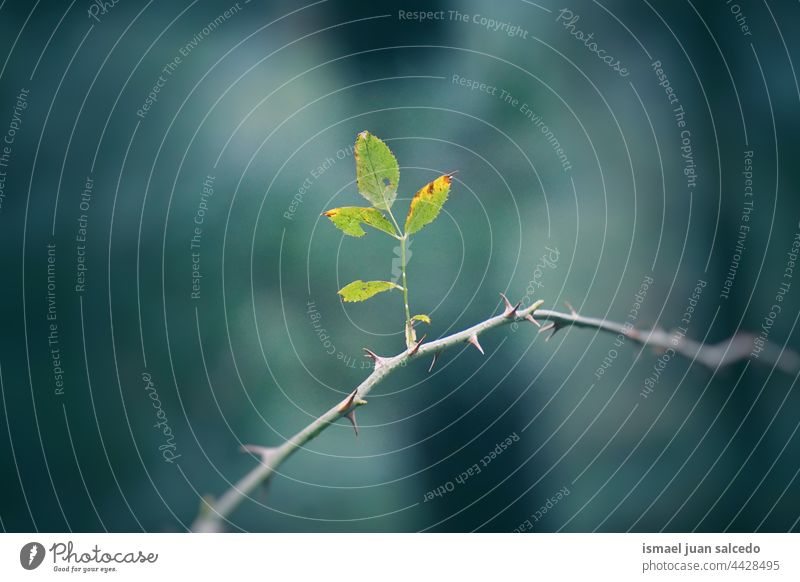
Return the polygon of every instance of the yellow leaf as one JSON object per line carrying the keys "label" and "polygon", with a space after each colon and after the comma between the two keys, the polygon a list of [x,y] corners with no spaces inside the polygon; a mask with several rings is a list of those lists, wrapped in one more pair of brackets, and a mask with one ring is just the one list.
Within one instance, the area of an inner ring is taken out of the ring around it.
{"label": "yellow leaf", "polygon": [[447,198],[450,189],[451,179],[451,175],[443,175],[428,184],[418,191],[412,200],[405,225],[405,233],[412,234],[417,232],[425,226],[435,220]]}

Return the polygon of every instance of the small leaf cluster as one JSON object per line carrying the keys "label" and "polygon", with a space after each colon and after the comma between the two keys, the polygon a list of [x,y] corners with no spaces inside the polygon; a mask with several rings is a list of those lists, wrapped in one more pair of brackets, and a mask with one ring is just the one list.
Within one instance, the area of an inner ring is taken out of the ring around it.
{"label": "small leaf cluster", "polygon": [[[404,249],[409,236],[418,232],[436,219],[448,197],[451,184],[451,174],[440,176],[417,191],[411,202],[402,230],[392,211],[398,193],[400,170],[396,158],[384,142],[366,130],[357,135],[354,151],[358,192],[372,205],[367,207],[352,206],[332,209],[322,213],[344,234],[355,237],[363,237],[366,233],[363,226],[368,226],[395,238],[400,241]],[[421,314],[410,317],[408,309],[408,292],[405,274],[405,264],[402,264],[403,286],[387,281],[354,281],[338,291],[344,302],[361,302],[383,292],[397,289],[403,292],[406,312],[406,327],[407,343],[416,338],[412,328],[414,320],[430,324],[429,316]]]}

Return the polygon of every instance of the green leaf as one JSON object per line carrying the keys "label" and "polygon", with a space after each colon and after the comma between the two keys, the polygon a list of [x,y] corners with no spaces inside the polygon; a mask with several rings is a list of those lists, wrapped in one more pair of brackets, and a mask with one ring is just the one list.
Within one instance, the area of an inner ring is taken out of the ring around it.
{"label": "green leaf", "polygon": [[447,198],[450,189],[451,179],[451,175],[443,175],[428,184],[418,191],[411,202],[409,211],[405,225],[405,233],[412,234],[417,232],[425,226],[435,220]]}
{"label": "green leaf", "polygon": [[332,221],[334,225],[348,235],[356,237],[360,237],[366,235],[365,231],[361,228],[361,222],[394,236],[397,236],[395,229],[385,216],[381,212],[374,208],[356,207],[343,207],[326,211],[323,215],[327,217]]}
{"label": "green leaf", "polygon": [[431,324],[431,320],[429,316],[425,314],[418,314],[414,316],[410,319],[423,322],[429,325]]}
{"label": "green leaf", "polygon": [[399,166],[393,154],[383,141],[364,130],[358,135],[355,145],[354,154],[356,165],[356,172],[358,191],[375,207],[382,210],[390,209],[396,198],[399,180]]}
{"label": "green leaf", "polygon": [[358,302],[366,300],[379,293],[387,291],[395,288],[402,289],[398,284],[386,281],[371,281],[365,282],[360,280],[356,280],[342,288],[338,292],[342,297],[345,302]]}

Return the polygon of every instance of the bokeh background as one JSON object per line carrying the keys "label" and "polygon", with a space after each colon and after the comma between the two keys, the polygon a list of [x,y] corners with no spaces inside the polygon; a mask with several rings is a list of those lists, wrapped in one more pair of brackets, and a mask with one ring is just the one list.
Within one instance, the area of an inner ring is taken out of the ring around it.
{"label": "bokeh background", "polygon": [[[5,531],[184,531],[196,516],[202,495],[218,496],[257,463],[241,444],[277,445],[339,400],[369,373],[362,347],[390,355],[403,349],[401,300],[391,292],[363,304],[343,305],[335,291],[353,279],[385,279],[397,273],[394,241],[372,230],[362,239],[345,238],[319,214],[330,207],[360,204],[350,147],[362,129],[385,139],[402,165],[399,209],[417,189],[442,172],[457,171],[450,199],[439,219],[413,239],[408,272],[412,310],[431,314],[428,337],[440,337],[499,312],[499,293],[560,309],[566,299],[583,314],[625,322],[644,278],[653,278],[635,322],[640,327],[678,328],[699,280],[704,281],[686,336],[711,343],[769,324],[769,338],[779,349],[796,347],[800,283],[786,276],[800,221],[798,149],[798,2],[587,1],[347,2],[222,1],[105,3],[0,1],[0,133],[9,138],[0,211],[1,312],[0,523]],[[414,363],[383,382],[359,411],[360,436],[343,420],[288,461],[274,479],[230,516],[230,531],[781,531],[798,530],[800,450],[797,377],[753,357],[715,370],[676,356],[662,368],[652,394],[641,395],[659,355],[592,330],[568,329],[547,341],[528,325],[484,335],[485,358],[468,346],[445,353],[430,376],[425,362]],[[626,69],[621,75],[591,51],[592,41]],[[484,467],[480,460],[510,435],[514,443]],[[442,10],[440,20],[415,21],[400,13]],[[670,104],[655,63],[659,62],[678,101]],[[775,318],[768,318],[782,283],[789,283]],[[477,463],[483,470],[460,483],[455,478]],[[680,105],[686,126],[678,127],[674,109]],[[64,386],[56,386],[55,354]]]}

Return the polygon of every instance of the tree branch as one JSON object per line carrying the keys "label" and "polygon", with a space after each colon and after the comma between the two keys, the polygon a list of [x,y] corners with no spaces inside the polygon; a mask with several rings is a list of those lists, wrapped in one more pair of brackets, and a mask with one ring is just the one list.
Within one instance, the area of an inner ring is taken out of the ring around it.
{"label": "tree branch", "polygon": [[[374,368],[370,375],[344,400],[323,414],[287,441],[276,447],[245,446],[245,450],[261,457],[261,462],[216,501],[204,498],[203,506],[191,529],[196,532],[212,532],[221,531],[226,520],[241,502],[262,483],[270,477],[284,461],[340,418],[348,418],[358,433],[355,417],[356,408],[367,403],[363,399],[373,388],[396,369],[411,360],[433,355],[431,370],[439,353],[462,343],[470,343],[482,352],[477,336],[491,329],[514,322],[529,321],[539,326],[537,319],[549,322],[540,328],[540,332],[551,332],[550,337],[560,329],[570,326],[595,329],[623,336],[637,343],[663,350],[671,350],[714,369],[748,358],[753,350],[757,336],[747,333],[738,333],[729,339],[714,345],[706,345],[660,329],[642,330],[601,319],[580,316],[570,306],[570,313],[539,309],[543,302],[538,301],[523,309],[513,305],[502,295],[505,306],[504,312],[464,330],[434,341],[424,343],[424,335],[414,346],[395,356],[382,357],[365,348],[366,355],[374,361]],[[786,373],[797,373],[800,369],[800,355],[768,342],[764,342],[757,361],[776,366]]]}
{"label": "tree branch", "polygon": [[756,334],[745,332],[738,332],[731,337],[716,344],[704,344],[688,338],[678,332],[667,332],[658,328],[643,330],[600,319],[580,316],[572,309],[567,313],[540,309],[535,311],[535,317],[551,322],[542,328],[542,333],[552,329],[552,334],[564,327],[571,326],[597,329],[615,334],[620,334],[637,343],[663,351],[671,349],[683,356],[696,361],[712,369],[720,368],[751,357],[763,364],[773,366],[788,374],[800,373],[800,355],[789,349],[784,350],[777,344],[760,339]]}

